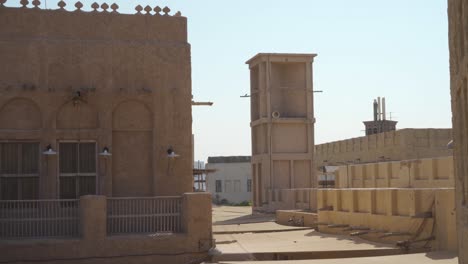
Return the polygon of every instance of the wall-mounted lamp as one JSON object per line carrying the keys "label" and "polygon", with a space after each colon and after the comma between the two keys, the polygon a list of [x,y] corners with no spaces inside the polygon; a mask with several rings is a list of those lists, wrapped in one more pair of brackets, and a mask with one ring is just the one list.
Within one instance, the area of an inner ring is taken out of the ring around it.
{"label": "wall-mounted lamp", "polygon": [[53,150],[52,146],[49,144],[48,146],[47,144],[45,151],[42,153],[45,155],[56,155],[57,153],[57,152]]}
{"label": "wall-mounted lamp", "polygon": [[167,157],[170,158],[176,158],[180,156],[181,155],[176,154],[173,149],[174,148],[170,147],[167,150]]}
{"label": "wall-mounted lamp", "polygon": [[107,164],[108,160],[107,157],[112,156],[112,155],[108,147],[106,145],[98,155],[102,157],[103,157],[103,162],[102,162],[104,166],[104,172],[98,184],[99,184],[97,190],[98,188],[98,194],[101,194],[101,186],[103,186],[105,178],[106,178],[107,174]]}
{"label": "wall-mounted lamp", "polygon": [[[49,175],[49,165],[48,165],[50,157],[49,159],[49,157],[57,154],[57,152],[53,150],[53,149],[51,145],[52,144],[48,144],[43,152],[42,153],[48,158],[45,158],[45,167],[44,171],[45,175]],[[58,177],[57,180],[57,189],[59,186]]]}
{"label": "wall-mounted lamp", "polygon": [[82,99],[81,97],[81,93],[78,89],[78,91],[75,91],[73,94],[73,99],[72,97],[73,105],[75,106],[79,104]]}
{"label": "wall-mounted lamp", "polygon": [[449,141],[447,145],[447,149],[453,150],[452,149],[454,148],[454,144],[452,139],[451,141]]}
{"label": "wall-mounted lamp", "polygon": [[102,151],[102,152],[98,154],[101,156],[111,156],[112,154],[110,152],[109,148],[106,146],[105,146]]}

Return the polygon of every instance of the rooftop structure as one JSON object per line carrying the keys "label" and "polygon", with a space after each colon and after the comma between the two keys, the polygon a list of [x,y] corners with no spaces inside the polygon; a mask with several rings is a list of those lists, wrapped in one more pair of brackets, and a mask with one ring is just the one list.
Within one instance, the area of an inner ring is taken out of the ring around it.
{"label": "rooftop structure", "polygon": [[396,127],[397,121],[387,120],[386,115],[386,106],[385,97],[382,98],[378,97],[378,99],[375,99],[373,105],[373,117],[374,117],[373,121],[364,121],[365,128],[365,132],[366,136],[390,131],[395,131]]}
{"label": "rooftop structure", "polygon": [[278,208],[270,202],[271,193],[275,190],[313,187],[315,183],[313,164],[314,144],[314,126],[312,64],[316,54],[299,54],[259,53],[246,62],[249,66],[250,72],[252,151],[252,169],[254,210],[263,211],[273,211]]}
{"label": "rooftop structure", "polygon": [[319,144],[315,146],[315,154],[316,166],[332,165],[360,163],[370,163],[386,161],[397,161],[413,159],[443,157],[452,155],[452,151],[446,147],[452,136],[452,129],[446,129],[429,128],[425,129],[416,129],[406,128],[398,130],[380,133],[366,136]]}
{"label": "rooftop structure", "polygon": [[207,173],[206,180],[207,192],[211,193],[213,201],[216,203],[234,203],[232,204],[247,203],[252,201],[252,175],[250,162],[252,158],[249,156],[229,156],[225,157],[209,157],[205,168],[212,171]]}
{"label": "rooftop structure", "polygon": [[[40,1],[22,0],[19,8],[5,6],[6,0],[0,2],[0,167],[0,253],[0,262],[35,261],[74,260],[79,259],[145,255],[148,259],[128,257],[126,263],[156,262],[186,263],[188,259],[203,257],[211,246],[211,200],[207,193],[193,194],[192,157],[191,79],[190,46],[187,40],[187,19],[179,13],[172,14],[168,7],[136,6],[136,14],[118,14],[118,4],[92,4],[90,12],[85,11],[81,2],[76,2],[74,11],[65,10],[66,3],[59,0],[57,9],[40,9]],[[21,239],[22,243],[9,243]]]}
{"label": "rooftop structure", "polygon": [[251,156],[218,156],[216,157],[208,157],[208,163],[241,163],[250,162],[251,160]]}

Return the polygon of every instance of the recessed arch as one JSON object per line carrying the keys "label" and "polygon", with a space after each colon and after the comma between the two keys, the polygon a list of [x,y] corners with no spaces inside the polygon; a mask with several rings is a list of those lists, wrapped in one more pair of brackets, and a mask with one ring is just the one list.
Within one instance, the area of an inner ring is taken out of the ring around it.
{"label": "recessed arch", "polygon": [[131,100],[122,102],[115,107],[112,116],[112,124],[113,128],[112,137],[113,156],[112,181],[112,192],[113,196],[120,197],[132,196],[133,197],[154,195],[153,188],[153,134],[152,132],[153,124],[151,111],[142,101]]}
{"label": "recessed arch", "polygon": [[83,102],[79,102],[79,104],[75,104],[71,101],[64,104],[58,109],[56,119],[56,129],[94,129],[98,127],[98,115],[96,109],[88,103]]}
{"label": "recessed arch", "polygon": [[39,107],[33,100],[25,98],[13,98],[4,104],[0,109],[0,129],[6,129],[29,130],[37,130],[42,128],[42,116],[41,111]]}
{"label": "recessed arch", "polygon": [[152,130],[152,113],[150,109],[142,102],[134,100],[129,100],[120,103],[114,108],[112,122],[113,130],[133,130],[148,131]]}

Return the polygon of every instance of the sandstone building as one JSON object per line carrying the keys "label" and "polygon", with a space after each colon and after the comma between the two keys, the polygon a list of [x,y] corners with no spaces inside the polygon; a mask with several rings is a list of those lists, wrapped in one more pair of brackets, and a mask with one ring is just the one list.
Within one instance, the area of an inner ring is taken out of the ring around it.
{"label": "sandstone building", "polygon": [[371,163],[386,161],[397,161],[414,159],[443,157],[452,155],[452,150],[447,148],[447,144],[452,138],[452,129],[415,129],[407,128],[371,135],[315,145],[315,155],[316,167],[328,165]]}
{"label": "sandstone building", "polygon": [[314,159],[317,168],[329,165],[371,163],[386,161],[397,161],[415,159],[440,157],[451,156],[453,151],[446,147],[452,139],[452,133],[451,129],[439,129],[435,128],[421,129],[416,129],[408,128],[396,130],[396,121],[387,120],[386,116],[386,103],[385,98],[378,97],[373,104],[373,121],[364,121],[365,127],[365,136],[320,144],[316,145]]}
{"label": "sandstone building", "polygon": [[[0,255],[0,261],[14,261],[26,256],[32,259],[75,259],[89,256],[110,257],[122,254],[133,255],[169,253],[177,257],[164,259],[170,262],[186,261],[194,254],[204,255],[211,245],[211,200],[208,194],[187,194],[192,191],[191,75],[190,46],[187,40],[187,19],[167,8],[136,6],[136,15],[120,14],[116,4],[93,4],[91,13],[83,11],[83,3],[77,2],[73,12],[65,11],[66,2],[60,1],[56,10],[43,10],[39,8],[40,1],[21,1],[21,8],[6,7],[4,0],[0,4],[0,178],[0,251],[9,253]],[[30,208],[24,225],[14,220],[25,208]],[[147,237],[145,233],[170,232],[163,240]],[[107,239],[115,234],[124,235],[142,235],[136,238]],[[20,249],[8,240],[29,240]],[[51,238],[74,238],[73,243],[57,240],[47,241]],[[45,246],[37,247],[38,240],[29,241],[30,238],[43,238]],[[123,247],[125,252],[116,250]]]}
{"label": "sandstone building", "polygon": [[260,53],[245,63],[249,64],[251,85],[251,120],[253,199],[254,210],[265,211],[274,211],[277,207],[273,202],[274,192],[287,189],[308,188],[315,186],[315,171],[313,167],[314,143],[314,126],[312,64],[316,54],[288,54]]}
{"label": "sandstone building", "polygon": [[468,2],[461,0],[448,0],[449,32],[450,64],[451,88],[452,114],[452,118],[454,133],[454,162],[456,194],[457,218],[457,227],[459,251],[459,259],[460,263],[468,263],[468,165],[467,161],[468,153],[468,107],[468,75],[467,60],[468,26],[466,22],[468,18]]}
{"label": "sandstone building", "polygon": [[381,99],[379,96],[378,99],[374,100],[373,107],[373,121],[364,121],[365,128],[365,132],[366,136],[390,131],[395,131],[396,127],[397,121],[387,120],[386,115],[385,96]]}
{"label": "sandstone building", "polygon": [[[157,15],[148,16],[115,14],[110,10],[89,12],[57,10],[41,10],[25,8],[2,8],[0,19],[0,55],[2,59],[0,74],[0,138],[3,142],[1,147],[3,171],[21,178],[28,174],[28,179],[18,179],[17,183],[36,194],[16,194],[19,199],[26,195],[31,198],[73,198],[83,194],[99,194],[117,196],[177,195],[191,190],[191,101],[190,46],[187,42],[186,18],[182,17]],[[171,146],[181,156],[176,161],[168,160],[166,150]],[[39,155],[49,145],[59,153],[55,156]],[[98,155],[107,146],[113,155],[106,159]],[[24,164],[10,164],[9,160],[22,160]],[[15,194],[1,194],[14,199]],[[32,176],[40,180],[33,183]],[[69,189],[75,189],[76,193],[69,193]],[[5,184],[13,184],[2,178]]]}

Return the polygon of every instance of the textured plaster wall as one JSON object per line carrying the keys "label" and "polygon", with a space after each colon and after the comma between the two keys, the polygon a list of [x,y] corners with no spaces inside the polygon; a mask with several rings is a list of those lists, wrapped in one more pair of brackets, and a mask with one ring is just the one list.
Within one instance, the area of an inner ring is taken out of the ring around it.
{"label": "textured plaster wall", "polygon": [[[119,196],[175,195],[192,190],[191,93],[191,79],[190,46],[187,42],[187,21],[186,17],[167,15],[132,15],[95,11],[91,12],[56,10],[43,10],[36,8],[9,8],[0,6],[0,140],[28,140],[40,142],[41,149],[50,143],[55,150],[60,140],[96,140],[99,152],[105,146],[109,147],[113,155],[106,159],[98,158],[99,195]],[[41,157],[41,198],[53,198],[57,196],[57,157]],[[170,145],[180,158],[168,160],[166,151]],[[79,90],[81,94],[79,104],[74,104],[72,98]]]}
{"label": "textured plaster wall", "polygon": [[292,202],[278,204],[274,194],[276,190],[280,190],[315,187],[315,171],[313,167],[314,143],[314,126],[312,66],[315,54],[303,54],[259,53],[248,61],[251,83],[251,104],[252,158],[253,198],[254,210],[263,211],[271,211],[288,206],[292,209],[296,208],[296,203]]}
{"label": "textured plaster wall", "polygon": [[411,160],[362,164],[355,164],[339,166],[338,170],[334,172],[335,176],[335,188],[388,188],[392,187],[401,188],[430,188],[455,187],[453,160],[453,156],[439,158]]}
{"label": "textured plaster wall", "polygon": [[468,155],[468,87],[468,58],[467,54],[468,50],[467,43],[468,45],[468,26],[466,22],[468,19],[468,2],[461,0],[448,0],[449,34],[450,62],[451,90],[452,118],[454,133],[454,163],[456,194],[457,218],[457,227],[459,251],[459,259],[460,263],[468,263],[468,170],[468,165],[467,161]]}
{"label": "textured plaster wall", "polygon": [[[410,239],[415,240],[428,238],[434,235],[435,239],[431,242],[423,241],[422,244],[414,243],[415,248],[429,242],[434,250],[444,250],[457,251],[457,232],[455,226],[456,220],[454,194],[454,188],[425,188],[421,189],[413,188],[409,189],[385,188],[371,189],[325,189],[317,191],[317,199],[319,230],[323,232],[347,234],[357,230],[344,230],[348,226],[341,228],[335,228],[328,225],[348,225],[352,227],[368,228],[373,231],[362,236],[367,239],[390,242]],[[393,236],[382,240],[382,233],[397,232],[402,234]]]}
{"label": "textured plaster wall", "polygon": [[332,164],[337,164],[337,162],[357,163],[373,162],[387,160],[404,160],[424,158],[442,157],[452,155],[452,151],[447,148],[447,144],[452,138],[452,129],[401,129],[401,130],[386,132],[363,137],[354,138],[333,142],[321,144],[315,146],[315,156],[316,166],[320,166]]}
{"label": "textured plaster wall", "polygon": [[207,259],[209,249],[213,246],[212,239],[211,196],[207,193],[184,193],[182,197],[181,223],[182,233],[132,234],[118,235],[112,236],[107,234],[107,202],[105,196],[81,196],[80,201],[80,236],[72,239],[34,239],[17,241],[5,240],[0,240],[0,263],[72,263],[76,264],[105,263],[186,263],[199,263]]}

